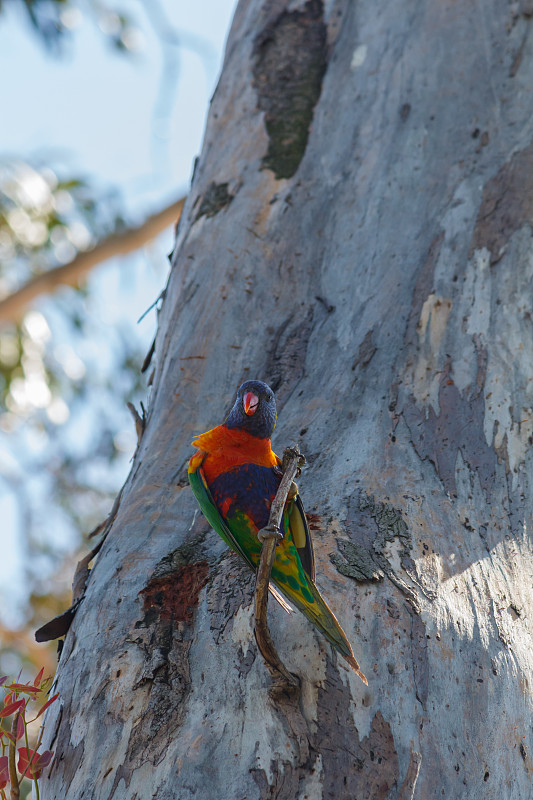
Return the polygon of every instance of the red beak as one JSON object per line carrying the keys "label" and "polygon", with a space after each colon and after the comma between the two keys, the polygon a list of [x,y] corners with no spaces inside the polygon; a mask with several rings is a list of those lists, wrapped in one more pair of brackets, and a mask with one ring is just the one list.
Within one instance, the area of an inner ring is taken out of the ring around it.
{"label": "red beak", "polygon": [[244,410],[247,415],[253,415],[257,409],[259,402],[259,398],[255,394],[251,392],[247,392],[243,398],[243,404]]}

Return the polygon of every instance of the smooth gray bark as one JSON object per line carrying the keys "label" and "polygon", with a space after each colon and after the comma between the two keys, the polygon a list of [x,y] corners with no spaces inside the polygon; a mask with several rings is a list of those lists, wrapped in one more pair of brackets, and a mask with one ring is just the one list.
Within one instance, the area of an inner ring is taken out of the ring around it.
{"label": "smooth gray bark", "polygon": [[[326,2],[241,0],[229,38],[223,72],[211,107],[203,149],[182,218],[156,344],[156,371],[147,425],[114,524],[96,561],[58,668],[61,700],[49,710],[46,735],[58,758],[43,783],[42,798],[254,800],[408,798],[421,760],[414,797],[530,799],[532,772],[532,496],[533,61],[532,10],[525,3],[370,0]],[[185,476],[192,437],[221,421],[241,380],[254,377],[270,381],[280,401],[275,449],[298,440],[309,464],[299,483],[314,532],[319,587],[337,613],[370,684],[367,690],[301,616],[270,607],[271,632],[286,666],[303,678],[300,696],[269,696],[270,680],[252,639],[252,577],[199,516]]]}

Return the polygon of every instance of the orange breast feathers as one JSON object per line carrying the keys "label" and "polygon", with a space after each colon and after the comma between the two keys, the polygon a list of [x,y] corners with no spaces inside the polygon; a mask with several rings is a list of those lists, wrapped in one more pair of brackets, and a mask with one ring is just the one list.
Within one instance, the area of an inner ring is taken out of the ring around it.
{"label": "orange breast feathers", "polygon": [[270,439],[260,439],[242,430],[230,429],[220,425],[198,436],[191,444],[207,454],[202,466],[208,484],[221,474],[233,468],[243,464],[252,463],[262,466],[275,466],[281,463],[279,459],[272,450]]}

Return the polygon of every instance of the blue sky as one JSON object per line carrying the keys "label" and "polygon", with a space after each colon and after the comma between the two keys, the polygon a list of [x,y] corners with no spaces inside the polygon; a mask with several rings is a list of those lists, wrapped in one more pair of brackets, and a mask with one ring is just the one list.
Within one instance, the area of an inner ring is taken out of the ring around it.
{"label": "blue sky", "polygon": [[[143,44],[141,52],[126,55],[115,52],[95,24],[86,19],[76,28],[62,58],[51,58],[24,23],[22,11],[8,4],[0,22],[0,63],[2,67],[2,124],[0,128],[0,153],[29,154],[46,151],[70,154],[72,165],[106,182],[119,185],[132,208],[137,208],[149,199],[155,201],[186,187],[194,157],[199,151],[207,106],[215,85],[229,23],[233,12],[234,0],[199,0],[194,3],[160,0],[184,45],[174,49],[178,63],[178,80],[176,88],[168,92],[167,109],[156,107],[161,86],[164,52],[140,2],[129,2],[133,18],[139,20]],[[192,51],[188,44],[196,39],[206,41],[201,53]]]}
{"label": "blue sky", "polygon": [[[187,191],[194,158],[200,151],[205,117],[221,64],[223,48],[236,0],[198,0],[194,3],[160,0],[160,4],[182,43],[180,47],[163,47],[140,1],[126,4],[139,26],[142,49],[133,55],[117,53],[92,21],[83,18],[61,58],[52,58],[28,27],[21,10],[8,4],[0,19],[0,69],[3,77],[1,93],[0,157],[43,158],[66,161],[69,173],[86,176],[97,186],[118,188],[128,217],[135,223]],[[165,285],[168,266],[166,255],[172,248],[172,231],[168,231],[161,236],[150,257],[139,253],[129,261],[126,282],[123,263],[111,262],[96,269],[90,277],[96,323],[110,328],[130,324],[142,347],[148,348],[156,326],[153,313],[137,327],[136,320]],[[17,607],[25,598],[20,516],[14,497],[0,482],[0,516],[2,524],[0,571],[0,608],[6,621],[16,623],[19,618]],[[16,470],[16,448],[33,446],[31,436],[7,437],[0,441],[0,470]],[[45,527],[43,535],[53,537],[57,547],[69,551],[69,527],[56,522]],[[125,412],[118,435],[132,436],[132,423]],[[27,491],[43,492],[43,487],[28,485]],[[126,453],[123,466],[125,478],[130,453]],[[200,52],[186,45],[201,42]]]}

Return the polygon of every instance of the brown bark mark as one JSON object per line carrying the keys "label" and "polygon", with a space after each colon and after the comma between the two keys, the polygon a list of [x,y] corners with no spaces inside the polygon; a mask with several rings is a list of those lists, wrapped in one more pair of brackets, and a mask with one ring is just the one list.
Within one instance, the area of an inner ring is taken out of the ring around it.
{"label": "brown bark mark", "polygon": [[457,495],[455,468],[458,450],[471,471],[475,471],[478,475],[481,486],[489,498],[494,483],[497,456],[493,448],[487,444],[483,427],[485,402],[482,390],[485,378],[486,357],[483,351],[478,349],[478,367],[475,391],[469,396],[462,396],[452,378],[452,367],[450,359],[446,363],[440,380],[439,393],[439,414],[437,415],[431,406],[428,411],[418,408],[414,397],[410,398],[402,413],[410,433],[412,443],[421,460],[429,459],[433,465],[447,492],[453,496]]}
{"label": "brown bark mark", "polygon": [[372,329],[367,332],[362,343],[360,344],[357,355],[351,367],[352,371],[355,371],[359,367],[364,368],[370,363],[377,349],[377,347],[373,340],[374,331]]}
{"label": "brown bark mark", "polygon": [[284,11],[267,24],[254,41],[253,85],[258,94],[258,108],[263,112],[269,143],[267,155],[263,159],[263,166],[273,171],[277,179],[292,177],[296,172],[305,152],[315,106],[320,96],[323,78],[327,65],[327,29],[323,19],[323,0],[309,0],[303,8],[295,11]]}
{"label": "brown bark mark", "polygon": [[427,646],[426,627],[419,615],[411,614],[411,629],[410,633],[411,645],[411,654],[414,674],[415,694],[425,711],[428,695],[429,673],[428,651]]}
{"label": "brown bark mark", "polygon": [[405,336],[405,343],[410,346],[418,343],[417,329],[423,305],[433,289],[434,270],[439,257],[444,237],[444,231],[441,231],[433,240],[430,246],[424,263],[418,275],[413,293],[411,307],[409,313]]}
{"label": "brown bark mark", "polygon": [[260,791],[259,800],[293,800],[298,796],[299,776],[299,770],[295,770],[289,762],[284,761],[281,769],[279,763],[273,762],[272,766],[273,782],[269,785],[265,770],[256,768],[249,770]]}
{"label": "brown bark mark", "polygon": [[213,181],[208,187],[201,199],[200,207],[194,221],[196,221],[203,216],[210,218],[215,216],[218,212],[231,203],[235,196],[228,191],[228,183],[217,184]]}
{"label": "brown bark mark", "polygon": [[375,800],[385,800],[390,789],[397,782],[399,775],[398,759],[391,728],[379,711],[375,714],[368,736],[360,740],[350,709],[351,698],[349,688],[343,684],[337,672],[328,664],[327,676],[323,687],[319,688],[317,711],[318,730],[313,744],[322,755],[323,777],[323,800],[352,800],[356,798],[371,798]]}
{"label": "brown bark mark", "polygon": [[469,256],[472,257],[475,249],[487,248],[491,254],[491,264],[497,263],[503,255],[507,243],[513,233],[527,224],[533,227],[533,193],[531,189],[533,182],[533,142],[528,147],[514,154],[485,185],[482,200],[473,235]]}
{"label": "brown bark mark", "polygon": [[188,622],[192,620],[193,610],[198,604],[199,593],[206,583],[209,570],[208,561],[204,561],[184,566],[174,573],[164,577],[152,579],[146,587],[140,593],[143,597],[143,606],[145,614],[145,620],[154,616],[154,612],[158,614],[162,621],[170,620]]}
{"label": "brown bark mark", "polygon": [[291,393],[295,385],[302,377],[304,373],[308,344],[313,328],[313,308],[311,307],[303,320],[291,328],[291,317],[284,321],[272,336],[273,344],[269,352],[265,369],[266,381],[276,393],[276,402],[278,413],[284,405]]}

